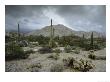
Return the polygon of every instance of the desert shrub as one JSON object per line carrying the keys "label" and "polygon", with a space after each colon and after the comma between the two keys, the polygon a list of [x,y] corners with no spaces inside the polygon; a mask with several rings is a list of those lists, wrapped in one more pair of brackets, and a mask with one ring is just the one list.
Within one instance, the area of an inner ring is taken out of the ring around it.
{"label": "desert shrub", "polygon": [[39,49],[38,52],[42,54],[48,53],[52,53],[52,48],[48,47],[43,47]]}
{"label": "desert shrub", "polygon": [[79,54],[80,53],[80,49],[78,48],[77,48],[73,51],[75,54]]}
{"label": "desert shrub", "polygon": [[62,51],[60,49],[56,49],[52,52],[59,53]]}
{"label": "desert shrub", "polygon": [[91,62],[91,61],[80,59],[79,63],[78,61],[79,66],[74,68],[76,69],[75,70],[81,71],[82,72],[86,72],[90,70],[91,68],[92,70],[94,66]]}
{"label": "desert shrub", "polygon": [[52,66],[51,67],[50,71],[53,72],[62,72],[64,68],[63,69],[63,65],[60,64],[56,64]]}
{"label": "desert shrub", "polygon": [[78,47],[76,46],[71,46],[71,49],[74,50]]}
{"label": "desert shrub", "polygon": [[59,59],[59,54],[58,53],[54,54],[53,54],[47,57],[55,60],[57,60]]}
{"label": "desert shrub", "polygon": [[66,53],[68,53],[72,51],[71,46],[69,45],[67,45],[64,49]]}
{"label": "desert shrub", "polygon": [[88,71],[94,67],[94,66],[90,61],[81,59],[78,61],[76,60],[72,57],[68,57],[67,59],[63,59],[63,62],[66,64],[64,65],[70,68],[76,70],[74,71],[79,71],[84,72]]}
{"label": "desert shrub", "polygon": [[96,57],[93,50],[90,50],[89,53],[88,58],[95,60],[96,58]]}
{"label": "desert shrub", "polygon": [[6,52],[5,56],[6,60],[19,59],[24,59],[28,57],[30,55],[26,54],[25,53],[21,47],[16,43],[12,43],[14,42],[10,43],[4,46],[6,47],[5,50],[5,54]]}
{"label": "desert shrub", "polygon": [[74,68],[74,62],[76,62],[75,58],[71,57],[66,58],[68,59],[63,59],[63,62],[66,64],[64,65],[72,68]]}
{"label": "desert shrub", "polygon": [[43,68],[41,67],[43,66],[39,63],[35,63],[37,64],[33,64],[26,68],[30,71],[33,72],[39,72],[39,69]]}

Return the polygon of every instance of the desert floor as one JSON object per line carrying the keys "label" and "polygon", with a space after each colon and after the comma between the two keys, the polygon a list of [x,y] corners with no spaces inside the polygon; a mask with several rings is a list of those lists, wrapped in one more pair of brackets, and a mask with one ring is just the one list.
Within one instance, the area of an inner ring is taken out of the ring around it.
{"label": "desert floor", "polygon": [[[94,68],[88,71],[91,72],[106,72],[106,60],[93,60],[88,58],[88,51],[82,51],[81,49],[79,54],[72,53],[74,52],[68,53],[63,52],[59,53],[59,57],[58,60],[52,59],[53,58],[48,58],[48,56],[53,55],[56,53],[41,54],[36,51],[40,48],[39,47],[35,47],[32,49],[36,52],[32,54],[30,54],[30,56],[26,59],[17,60],[7,61],[5,63],[5,71],[8,72],[8,71],[13,72],[48,72],[52,71],[50,70],[52,66],[56,65],[57,64],[62,65],[65,63],[62,60],[69,57],[73,57],[78,60],[82,58],[82,59],[87,60],[93,61],[91,62],[94,64]],[[106,50],[105,48],[102,50],[95,51],[95,55],[98,56],[106,56]],[[65,68],[64,70],[63,68],[63,72],[73,72],[75,71],[69,68]],[[23,48],[25,50],[31,49],[27,47]]]}

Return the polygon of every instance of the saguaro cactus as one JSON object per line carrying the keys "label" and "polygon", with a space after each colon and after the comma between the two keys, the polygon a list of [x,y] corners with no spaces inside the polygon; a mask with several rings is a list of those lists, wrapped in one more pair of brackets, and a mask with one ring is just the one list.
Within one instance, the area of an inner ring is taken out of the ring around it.
{"label": "saguaro cactus", "polygon": [[91,43],[90,44],[92,50],[93,48],[93,33],[92,31],[91,38]]}
{"label": "saguaro cactus", "polygon": [[84,47],[84,43],[85,37],[83,33],[82,40],[82,47]]}
{"label": "saguaro cactus", "polygon": [[52,49],[54,41],[53,40],[54,36],[54,32],[55,30],[52,25],[52,20],[51,18],[51,22],[50,31],[50,36],[49,47],[51,47]]}
{"label": "saguaro cactus", "polygon": [[20,41],[20,31],[19,22],[18,25],[18,41]]}

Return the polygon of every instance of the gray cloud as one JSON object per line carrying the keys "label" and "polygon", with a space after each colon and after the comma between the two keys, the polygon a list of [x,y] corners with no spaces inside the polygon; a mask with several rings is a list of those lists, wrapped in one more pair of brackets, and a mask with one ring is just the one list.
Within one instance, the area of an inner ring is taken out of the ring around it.
{"label": "gray cloud", "polygon": [[32,30],[37,29],[39,29],[47,25],[50,25],[50,20],[52,17],[54,25],[55,24],[62,24],[71,28],[74,30],[83,31],[96,31],[105,33],[106,31],[106,6],[102,5],[70,5],[61,5],[63,6],[57,5],[50,6],[42,5],[36,5],[38,6],[32,5],[24,5],[26,6],[20,5],[16,5],[10,6],[12,5],[6,5],[5,9],[6,17],[6,29],[10,30],[11,29],[16,29],[17,27],[17,22],[21,22],[20,23],[21,28],[26,29]]}

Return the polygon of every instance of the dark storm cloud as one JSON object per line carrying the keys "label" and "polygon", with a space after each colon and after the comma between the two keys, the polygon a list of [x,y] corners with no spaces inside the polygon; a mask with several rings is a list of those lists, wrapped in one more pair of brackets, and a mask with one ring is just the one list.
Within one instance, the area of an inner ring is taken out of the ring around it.
{"label": "dark storm cloud", "polygon": [[56,5],[52,6],[36,6],[32,5],[28,6],[19,6],[21,5],[16,6],[12,5],[14,6],[6,6],[5,12],[6,14],[6,29],[16,29],[17,23],[19,22],[21,26],[21,28],[30,29],[38,29],[42,28],[42,27],[50,24],[50,20],[52,17],[54,25],[55,24],[62,24],[71,28],[74,30],[85,31],[93,31],[104,32],[105,34],[106,26],[106,7],[101,5],[100,6],[92,5],[91,6],[87,5],[64,5],[60,6]]}

